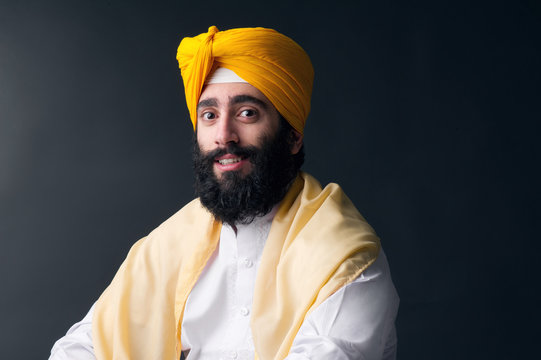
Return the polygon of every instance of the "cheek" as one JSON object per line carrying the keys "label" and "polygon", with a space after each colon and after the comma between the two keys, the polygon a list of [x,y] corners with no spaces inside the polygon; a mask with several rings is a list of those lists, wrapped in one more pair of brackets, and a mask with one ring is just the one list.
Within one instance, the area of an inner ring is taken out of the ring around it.
{"label": "cheek", "polygon": [[267,137],[271,137],[275,134],[277,130],[271,124],[267,123],[267,124],[257,127],[252,128],[248,131],[244,133],[244,138],[249,145],[254,145],[259,146],[262,138]]}
{"label": "cheek", "polygon": [[210,141],[209,143],[209,138],[210,138],[205,130],[198,129],[196,133],[196,138],[199,145],[202,150],[208,151],[210,147],[211,143]]}

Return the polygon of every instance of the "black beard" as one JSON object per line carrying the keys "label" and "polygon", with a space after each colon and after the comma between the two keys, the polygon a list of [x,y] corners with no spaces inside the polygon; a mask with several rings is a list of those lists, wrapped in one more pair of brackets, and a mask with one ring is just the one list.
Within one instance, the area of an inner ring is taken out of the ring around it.
{"label": "black beard", "polygon": [[[260,147],[251,146],[247,147],[240,147],[234,143],[228,144],[227,148],[216,149],[203,154],[194,136],[193,162],[195,177],[195,191],[201,202],[213,215],[216,219],[230,225],[251,223],[255,217],[266,215],[279,202],[283,199],[291,183],[295,179],[299,167],[295,162],[291,153],[290,137],[289,130],[281,125],[274,137],[264,136],[260,141]],[[252,165],[252,171],[244,176],[238,171],[229,171],[222,173],[221,179],[217,179],[213,169],[216,157],[225,155],[230,154],[243,157],[248,157]]]}

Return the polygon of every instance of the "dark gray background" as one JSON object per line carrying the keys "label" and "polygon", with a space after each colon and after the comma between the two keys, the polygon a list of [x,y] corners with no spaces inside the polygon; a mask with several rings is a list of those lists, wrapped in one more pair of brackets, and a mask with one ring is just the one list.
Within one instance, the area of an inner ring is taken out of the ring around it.
{"label": "dark gray background", "polygon": [[540,114],[540,6],[538,1],[445,2],[435,1],[282,2],[228,1],[0,1],[0,264],[1,284],[0,359],[45,359],[54,341],[85,313],[111,279],[132,243],[149,232],[193,197],[190,153],[192,133],[175,56],[180,38],[205,32],[213,24],[222,29],[245,26],[263,26],[277,29],[293,38],[309,52],[316,71],[312,107],[305,134],[307,160],[304,168],[323,183],[338,182],[380,234],[402,302],[397,323],[400,359],[517,359],[537,354],[540,316],[539,253],[537,222],[539,215],[540,152],[538,142]]}

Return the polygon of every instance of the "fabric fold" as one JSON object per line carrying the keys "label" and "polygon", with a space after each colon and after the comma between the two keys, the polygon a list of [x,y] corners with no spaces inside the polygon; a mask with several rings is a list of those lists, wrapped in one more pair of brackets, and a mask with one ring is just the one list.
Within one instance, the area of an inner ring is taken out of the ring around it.
{"label": "fabric fold", "polygon": [[258,89],[268,98],[278,111],[298,132],[303,133],[305,123],[310,110],[310,100],[314,76],[314,72],[310,59],[304,50],[290,38],[271,29],[261,28],[244,28],[220,31],[215,26],[211,26],[207,32],[194,37],[187,37],[182,40],[178,48],[177,57],[183,80],[187,105],[192,123],[195,131],[197,124],[197,106],[206,78],[214,68],[223,67],[233,71],[240,77]]}
{"label": "fabric fold", "polygon": [[[375,260],[379,252],[379,239],[337,184],[331,184],[323,189],[315,179],[306,173],[301,173],[292,185],[274,217],[263,252],[255,286],[251,321],[256,357],[263,360],[282,359],[286,356],[305,317],[324,300],[342,286],[352,281]],[[196,199],[174,215],[146,237],[135,244],[109,286],[97,302],[93,322],[93,334],[95,353],[98,360],[127,359],[133,360],[166,359],[174,360],[180,358],[182,317],[188,296],[218,244],[221,226]]]}

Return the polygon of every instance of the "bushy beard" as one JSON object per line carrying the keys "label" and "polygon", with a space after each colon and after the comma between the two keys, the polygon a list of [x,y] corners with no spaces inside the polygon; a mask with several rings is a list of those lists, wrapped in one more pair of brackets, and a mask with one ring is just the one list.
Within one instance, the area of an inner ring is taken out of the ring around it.
{"label": "bushy beard", "polygon": [[[193,162],[195,177],[195,191],[201,202],[214,216],[218,220],[230,225],[251,223],[255,217],[265,215],[279,202],[283,199],[291,183],[295,179],[300,165],[296,164],[290,151],[291,147],[289,130],[282,125],[273,137],[265,136],[260,139],[260,146],[240,147],[234,143],[230,143],[227,148],[217,149],[203,154],[194,136]],[[253,166],[249,174],[243,175],[238,171],[229,171],[223,172],[220,179],[215,176],[214,169],[215,158],[227,154],[231,154],[242,157],[247,157]]]}

